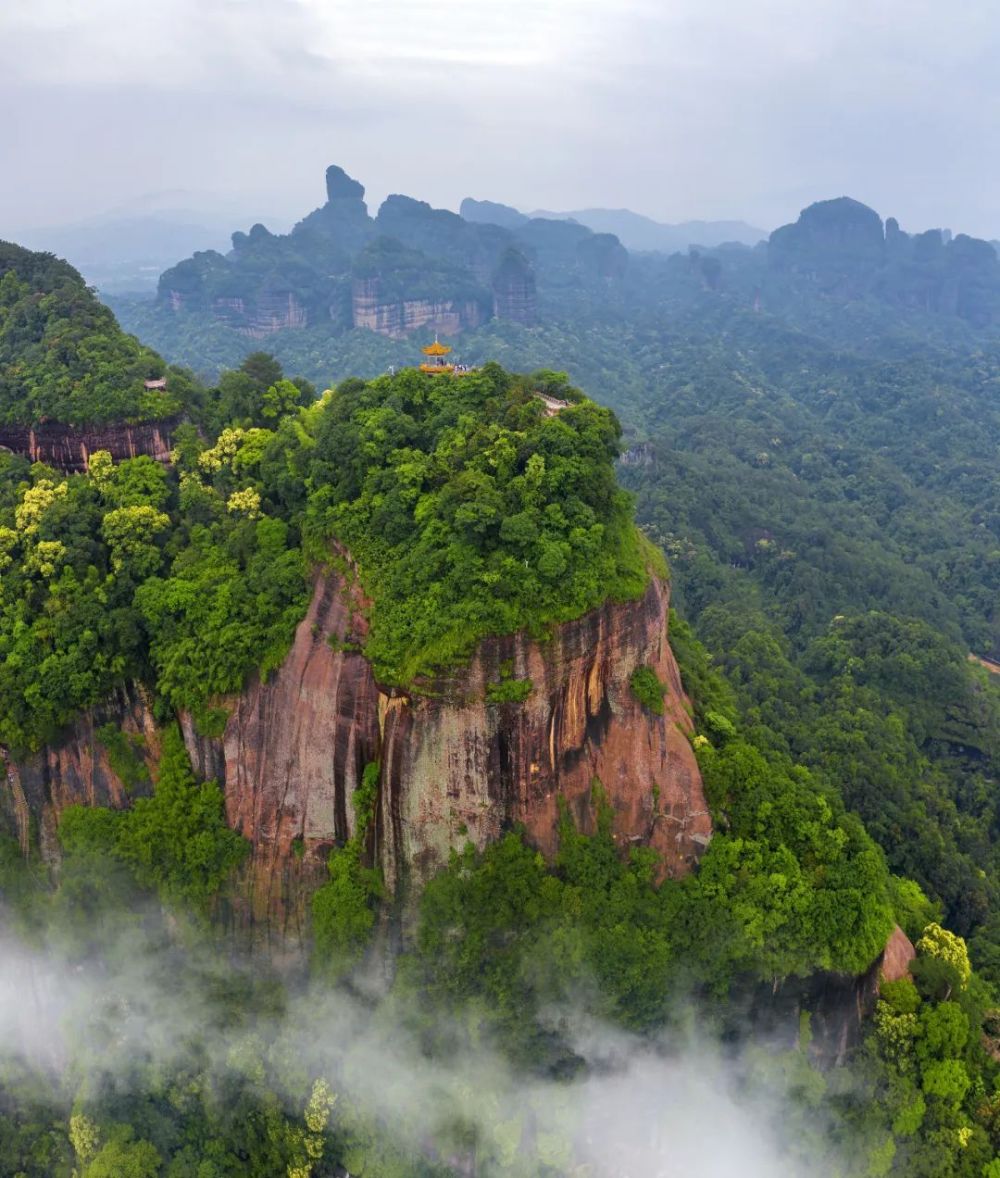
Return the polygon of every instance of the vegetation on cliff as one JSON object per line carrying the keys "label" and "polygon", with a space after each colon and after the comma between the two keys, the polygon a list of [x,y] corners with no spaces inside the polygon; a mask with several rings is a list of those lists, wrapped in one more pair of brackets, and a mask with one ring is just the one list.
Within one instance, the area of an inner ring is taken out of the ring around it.
{"label": "vegetation on cliff", "polygon": [[59,830],[60,843],[76,865],[90,863],[97,889],[102,859],[120,863],[132,877],[137,887],[156,891],[166,904],[178,912],[189,908],[202,915],[229,875],[245,857],[250,846],[226,824],[221,790],[216,782],[198,782],[193,774],[183,740],[176,725],[169,725],[163,732],[157,779],[151,796],[136,798],[129,809],[120,811],[80,805],[69,806],[61,816]]}
{"label": "vegetation on cliff", "polygon": [[[480,371],[449,382],[410,371],[370,382],[350,381],[340,386],[326,407],[311,455],[312,494],[307,512],[312,551],[320,556],[329,537],[346,547],[357,563],[363,587],[372,601],[371,632],[365,647],[381,682],[405,685],[467,656],[482,636],[526,629],[538,634],[546,625],[576,618],[606,600],[640,596],[646,584],[648,555],[633,525],[631,499],[617,487],[613,464],[618,452],[620,430],[612,413],[583,398],[557,373],[514,378],[493,364]],[[555,417],[547,417],[535,393],[540,387],[573,403]]]}
{"label": "vegetation on cliff", "polygon": [[[168,370],[159,355],[120,329],[112,313],[101,304],[74,268],[50,255],[31,252],[10,243],[0,242],[0,424],[35,425],[49,420],[75,426],[110,422],[158,420],[176,415],[195,389],[190,377],[175,367]],[[145,389],[145,381],[168,376],[167,388]]]}
{"label": "vegetation on cliff", "polygon": [[[447,382],[411,371],[372,382],[348,381],[320,403],[300,407],[308,388],[287,380],[267,357],[251,356],[238,372],[227,374],[201,420],[220,422],[211,445],[190,426],[177,430],[175,465],[167,471],[145,456],[116,464],[99,452],[85,475],[63,476],[15,457],[0,456],[0,744],[34,750],[127,677],[144,678],[168,707],[194,712],[202,730],[219,720],[211,702],[239,690],[253,670],[265,676],[280,664],[306,606],[307,566],[301,535],[314,562],[327,562],[334,544],[351,553],[372,606],[367,652],[383,682],[405,685],[467,656],[481,636],[567,621],[607,599],[641,595],[650,557],[632,523],[631,500],[614,481],[619,428],[613,414],[584,399],[555,374],[517,379],[496,366]],[[574,402],[557,417],[548,419],[533,391],[542,385]]]}

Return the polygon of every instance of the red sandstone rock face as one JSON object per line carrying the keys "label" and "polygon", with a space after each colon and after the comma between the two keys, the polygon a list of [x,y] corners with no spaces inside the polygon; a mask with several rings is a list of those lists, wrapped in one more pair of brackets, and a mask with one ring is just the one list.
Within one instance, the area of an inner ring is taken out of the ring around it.
{"label": "red sandstone rock face", "polygon": [[915,948],[901,928],[896,926],[886,946],[879,964],[879,982],[894,982],[909,976],[909,966],[916,956]]}
{"label": "red sandstone rock face", "polygon": [[[286,661],[266,683],[255,682],[228,703],[232,710],[222,738],[201,738],[187,716],[180,719],[192,761],[200,775],[223,782],[228,821],[251,842],[253,853],[233,890],[234,921],[256,942],[279,954],[305,944],[308,896],[324,878],[328,851],[355,833],[352,797],[367,762],[381,761],[380,797],[368,849],[399,896],[408,896],[470,839],[480,849],[516,822],[547,855],[555,851],[561,797],[582,829],[593,828],[593,784],[599,781],[614,811],[614,832],[621,843],[644,842],[661,852],[664,873],[684,874],[712,834],[698,769],[687,735],[691,728],[678,671],[666,638],[668,587],[654,580],[641,601],[607,605],[557,629],[546,642],[511,635],[484,641],[469,666],[430,686],[434,694],[407,697],[380,691],[368,662],[356,649],[366,636],[365,604],[341,573],[320,578]],[[54,830],[57,812],[72,801],[123,806],[128,800],[92,733],[109,718],[146,735],[151,762],[157,752],[155,728],[142,698],[133,691],[78,722],[64,744],[12,768],[11,804],[21,815],[43,814],[43,828]],[[668,687],[665,716],[652,716],[632,697],[628,679],[639,664],[651,665]],[[501,679],[501,663],[517,679],[531,679],[534,691],[524,704],[489,704],[486,689]]]}
{"label": "red sandstone rock face", "polygon": [[114,424],[86,427],[73,427],[54,422],[32,426],[0,425],[0,447],[70,473],[86,471],[92,453],[101,450],[108,451],[116,462],[146,454],[163,463],[169,462],[171,428],[176,422],[163,421],[134,424]]}
{"label": "red sandstone rock face", "polygon": [[356,821],[351,796],[361,781],[364,765],[379,758],[378,691],[368,662],[360,653],[342,648],[362,642],[367,630],[360,602],[337,573],[318,581],[307,614],[298,627],[291,651],[278,671],[267,683],[256,682],[235,700],[222,742],[222,759],[207,767],[224,783],[228,823],[250,840],[253,850],[240,907],[247,923],[274,941],[304,939],[307,895],[326,878],[325,865],[328,851],[353,835]]}
{"label": "red sandstone rock face", "polygon": [[42,853],[47,862],[57,861],[59,856],[56,829],[60,812],[71,804],[101,805],[119,808],[127,805],[131,795],[110,765],[107,752],[95,734],[102,725],[112,723],[130,735],[141,736],[145,742],[143,754],[151,781],[136,788],[135,794],[148,793],[155,778],[160,751],[160,738],[142,690],[132,687],[119,689],[104,704],[80,716],[62,743],[15,762],[4,750],[0,749],[0,759],[6,775],[7,789],[0,793],[0,813],[5,812],[22,845],[27,852],[31,818],[37,820]]}
{"label": "red sandstone rock face", "polygon": [[[546,854],[554,854],[561,796],[583,829],[593,828],[592,787],[599,780],[613,808],[618,839],[650,844],[662,854],[665,874],[684,874],[711,837],[711,825],[688,733],[690,727],[678,671],[666,638],[668,591],[654,580],[642,601],[604,607],[560,628],[547,643],[512,635],[483,642],[470,666],[431,686],[432,695],[407,697],[379,691],[366,658],[350,649],[367,634],[362,603],[338,573],[321,579],[285,663],[267,684],[254,684],[236,700],[222,742],[200,740],[185,726],[193,759],[204,774],[224,781],[228,819],[255,847],[241,910],[247,924],[287,939],[305,935],[305,895],[321,881],[327,851],[354,834],[352,796],[367,762],[381,760],[380,802],[369,848],[394,893],[424,882],[470,839],[480,849],[517,822]],[[639,664],[652,665],[668,687],[665,716],[647,714],[630,694],[629,678]],[[535,685],[525,704],[488,705],[486,687],[501,679],[500,663]]]}
{"label": "red sandstone rock face", "polygon": [[[619,841],[650,844],[661,853],[665,874],[685,874],[710,838],[712,827],[688,733],[691,728],[677,667],[666,638],[668,595],[666,584],[654,580],[641,602],[606,605],[558,629],[544,644],[517,634],[484,641],[469,667],[434,685],[429,695],[386,700],[382,753],[382,786],[376,833],[378,858],[393,889],[408,875],[421,883],[447,861],[449,850],[470,841],[482,848],[514,823],[523,823],[531,840],[550,856],[556,848],[560,798],[565,799],[579,827],[593,829],[593,785],[599,781],[614,811],[614,829]],[[650,665],[668,686],[665,716],[652,716],[633,698],[628,681],[638,665]],[[530,679],[534,691],[524,704],[491,705],[485,701],[488,686],[501,680],[501,663],[512,668],[512,678]]]}

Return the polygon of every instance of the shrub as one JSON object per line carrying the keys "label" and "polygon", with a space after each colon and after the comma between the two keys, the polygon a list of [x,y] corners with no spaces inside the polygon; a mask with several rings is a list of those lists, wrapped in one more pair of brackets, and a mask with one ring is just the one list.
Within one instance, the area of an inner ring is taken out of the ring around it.
{"label": "shrub", "polygon": [[666,693],[666,685],[661,682],[652,667],[641,665],[634,670],[630,680],[630,688],[634,696],[642,706],[657,715],[662,715],[664,711],[664,697]]}

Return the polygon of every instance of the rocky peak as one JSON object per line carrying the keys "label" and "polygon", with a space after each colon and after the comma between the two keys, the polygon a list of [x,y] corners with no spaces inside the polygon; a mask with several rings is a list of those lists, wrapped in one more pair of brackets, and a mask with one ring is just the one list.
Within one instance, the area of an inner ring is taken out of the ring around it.
{"label": "rocky peak", "polygon": [[341,200],[363,201],[365,193],[365,187],[358,181],[350,177],[341,166],[331,165],[326,170],[325,178],[327,198],[330,202]]}
{"label": "rocky peak", "polygon": [[883,256],[885,238],[882,221],[877,212],[861,203],[848,197],[817,202],[804,209],[795,223],[781,227],[772,233],[769,242],[769,256],[773,264],[793,266],[823,261],[838,264],[861,261],[880,262]]}
{"label": "rocky peak", "polygon": [[365,189],[361,183],[353,179],[340,166],[332,165],[326,170],[326,185],[327,201],[323,206],[309,214],[293,228],[292,235],[315,235],[325,240],[324,245],[351,253],[363,247],[373,234],[373,222],[364,199]]}

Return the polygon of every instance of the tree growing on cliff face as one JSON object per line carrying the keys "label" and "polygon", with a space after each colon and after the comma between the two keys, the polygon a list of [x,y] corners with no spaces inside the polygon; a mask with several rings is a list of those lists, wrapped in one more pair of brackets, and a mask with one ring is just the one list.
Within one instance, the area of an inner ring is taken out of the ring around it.
{"label": "tree growing on cliff face", "polygon": [[317,972],[328,979],[342,978],[361,960],[370,941],[376,922],[376,906],[384,894],[380,871],[365,864],[367,832],[373,819],[378,793],[380,767],[373,761],[365,766],[361,782],[354,791],[352,802],[355,813],[355,833],[343,846],[332,851],[328,859],[329,880],[314,892],[311,901],[313,952],[312,961]]}
{"label": "tree growing on cliff face", "polygon": [[152,797],[137,797],[128,811],[112,811],[71,805],[60,819],[60,837],[68,853],[85,856],[97,853],[113,857],[131,872],[137,885],[158,893],[166,903],[204,914],[212,898],[247,854],[248,844],[226,824],[221,790],[216,782],[198,782],[193,774],[184,741],[176,725],[170,725],[162,732],[159,771]]}

